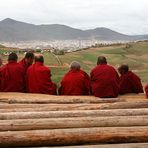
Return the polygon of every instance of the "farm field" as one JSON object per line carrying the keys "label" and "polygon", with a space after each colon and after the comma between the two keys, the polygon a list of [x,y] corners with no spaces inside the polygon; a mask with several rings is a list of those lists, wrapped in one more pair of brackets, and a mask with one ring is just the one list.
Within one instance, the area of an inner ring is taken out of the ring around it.
{"label": "farm field", "polygon": [[[138,42],[136,43],[131,43],[129,47],[126,46],[128,45],[121,45],[105,47],[96,48],[92,48],[85,50],[75,52],[71,53],[66,53],[68,54],[58,56],[63,65],[67,65],[71,63],[74,60],[76,60],[80,62],[83,70],[84,69],[87,73],[90,73],[91,69],[96,65],[97,57],[101,55],[103,55],[107,57],[108,61],[108,63],[112,65],[117,69],[119,65],[125,63],[129,65],[130,69],[131,70],[141,77],[143,85],[144,83],[145,85],[148,81],[148,42]],[[51,68],[53,75],[53,80],[59,83],[60,80],[63,75],[68,69],[68,67],[66,68],[67,67],[63,68],[53,67]],[[45,60],[47,65],[50,65],[51,62],[50,57],[49,59],[47,55]]]}
{"label": "farm field", "polygon": [[[144,84],[148,83],[148,42],[137,42],[135,43],[131,43],[127,45],[115,45],[104,47],[88,48],[90,49],[69,53],[64,54],[66,55],[61,55],[55,56],[51,53],[49,52],[45,52],[43,53],[45,60],[45,65],[49,66],[51,70],[52,74],[52,79],[58,84],[59,84],[61,79],[66,72],[68,71],[70,63],[75,60],[80,62],[81,64],[82,69],[83,69],[89,74],[92,68],[96,65],[97,57],[101,55],[103,55],[107,57],[108,61],[108,63],[112,65],[116,68],[120,65],[120,64],[125,63],[129,65],[130,69],[140,76],[142,80],[143,85]],[[23,58],[24,54],[19,54],[19,59]],[[4,62],[6,62],[7,56],[4,57]],[[59,61],[57,59],[58,57]]]}

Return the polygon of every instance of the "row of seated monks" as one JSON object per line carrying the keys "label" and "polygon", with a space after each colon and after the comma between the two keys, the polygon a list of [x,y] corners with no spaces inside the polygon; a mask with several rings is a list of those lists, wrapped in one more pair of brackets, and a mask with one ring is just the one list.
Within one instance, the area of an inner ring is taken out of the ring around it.
{"label": "row of seated monks", "polygon": [[[114,67],[108,64],[107,63],[107,59],[103,56],[99,56],[97,61],[97,65],[91,70],[90,77],[86,72],[81,69],[79,62],[73,61],[70,66],[70,70],[65,74],[66,75],[62,78],[59,89],[57,86],[51,79],[51,72],[49,68],[44,65],[44,59],[42,54],[35,55],[31,52],[27,52],[25,56],[21,61],[17,62],[18,58],[17,54],[12,52],[8,57],[8,63],[0,67],[0,92],[19,92],[38,93],[54,95],[93,95],[97,97],[106,98],[111,98],[116,97],[120,94],[133,93],[143,93],[143,87],[140,78],[136,74],[129,70],[128,65],[123,64],[117,69],[120,74],[120,78]],[[148,94],[148,85],[145,88],[146,93]]]}

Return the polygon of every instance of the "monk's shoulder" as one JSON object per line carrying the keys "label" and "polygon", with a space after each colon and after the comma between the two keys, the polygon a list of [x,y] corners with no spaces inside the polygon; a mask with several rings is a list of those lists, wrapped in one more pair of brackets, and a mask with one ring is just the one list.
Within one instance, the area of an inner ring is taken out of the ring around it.
{"label": "monk's shoulder", "polygon": [[106,65],[107,67],[112,69],[115,70],[115,68],[111,65]]}
{"label": "monk's shoulder", "polygon": [[44,65],[43,64],[40,68],[44,71],[51,72],[50,68]]}

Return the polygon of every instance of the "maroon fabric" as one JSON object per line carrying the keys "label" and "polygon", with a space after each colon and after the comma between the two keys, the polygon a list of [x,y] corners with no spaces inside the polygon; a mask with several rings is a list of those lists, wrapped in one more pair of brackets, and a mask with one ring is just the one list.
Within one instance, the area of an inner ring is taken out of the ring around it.
{"label": "maroon fabric", "polygon": [[148,99],[148,83],[145,87],[146,98],[147,97]]}
{"label": "maroon fabric", "polygon": [[128,72],[120,76],[120,94],[133,93],[143,93],[143,89],[140,78],[135,74],[131,71],[128,71]]}
{"label": "maroon fabric", "polygon": [[56,86],[51,80],[51,73],[49,68],[43,65],[43,64],[39,62],[34,62],[36,63],[32,65],[28,68],[27,73],[27,88],[28,92],[33,93],[37,93],[48,94],[55,95],[56,93]]}
{"label": "maroon fabric", "polygon": [[66,74],[65,75],[61,82],[61,87],[59,89],[59,94],[62,95],[90,95],[90,79],[86,72],[82,71],[83,70],[78,71],[74,70],[71,70]]}
{"label": "maroon fabric", "polygon": [[92,93],[97,97],[105,98],[112,97],[117,97],[119,92],[119,78],[118,74],[115,69],[111,66],[106,64],[101,64],[99,65],[98,65],[92,70],[90,76],[91,74],[91,79]]}
{"label": "maroon fabric", "polygon": [[[26,64],[25,59],[24,57],[20,62],[19,60],[19,64],[22,68],[24,73],[24,82],[27,82],[26,81],[26,74],[27,70],[29,67],[30,65],[31,67],[31,64],[29,65]],[[25,92],[27,92],[27,88],[26,83],[24,84],[25,86]]]}
{"label": "maroon fabric", "polygon": [[31,65],[27,65],[25,61],[25,58],[23,58],[20,62],[19,60],[19,64],[23,69],[26,74],[28,67]]}
{"label": "maroon fabric", "polygon": [[24,92],[25,90],[24,73],[22,67],[15,61],[9,61],[11,62],[7,62],[9,63],[0,68],[0,82],[1,80],[0,85],[1,85],[0,88],[2,92]]}

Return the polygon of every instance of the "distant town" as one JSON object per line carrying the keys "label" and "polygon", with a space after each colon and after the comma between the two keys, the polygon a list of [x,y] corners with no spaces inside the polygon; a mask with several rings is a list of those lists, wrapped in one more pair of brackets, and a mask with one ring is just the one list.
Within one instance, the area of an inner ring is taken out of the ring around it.
{"label": "distant town", "polygon": [[91,47],[96,45],[99,44],[105,45],[109,45],[117,43],[127,43],[127,41],[105,41],[97,40],[93,39],[95,40],[58,40],[42,41],[28,41],[12,42],[1,42],[1,44],[7,47],[19,48],[20,49],[39,49],[43,50],[44,49],[49,49],[53,48],[57,50],[63,50],[67,52],[77,51],[78,50]]}

